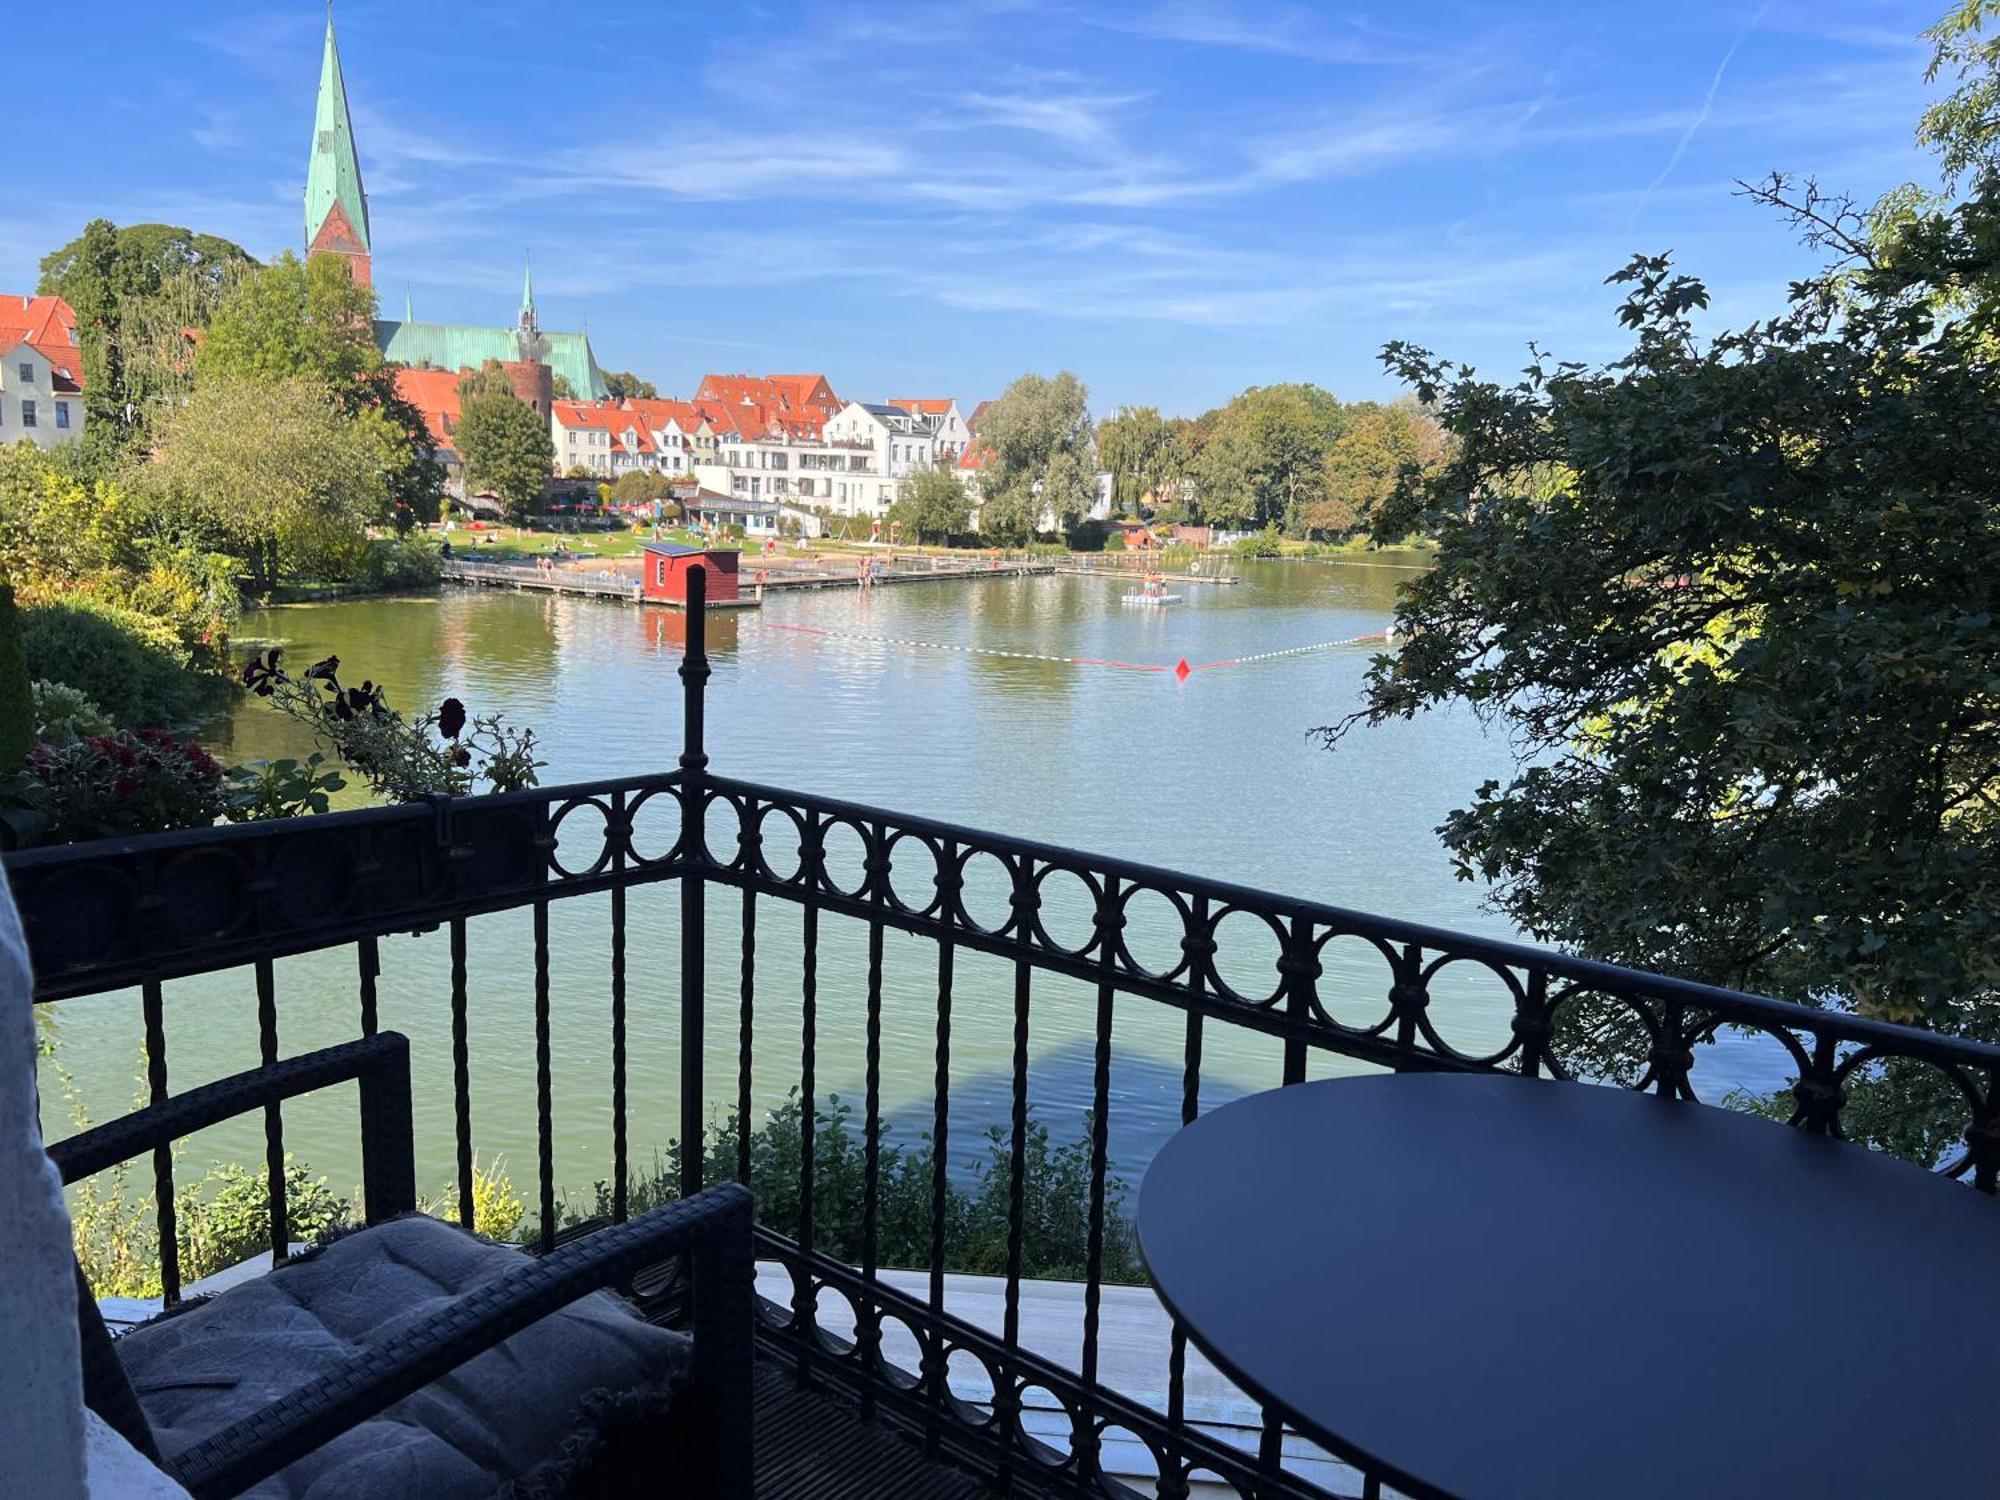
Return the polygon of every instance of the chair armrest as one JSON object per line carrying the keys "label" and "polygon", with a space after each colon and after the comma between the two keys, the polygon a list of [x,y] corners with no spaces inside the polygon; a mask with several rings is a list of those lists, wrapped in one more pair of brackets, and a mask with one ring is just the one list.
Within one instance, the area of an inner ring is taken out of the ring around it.
{"label": "chair armrest", "polygon": [[380,1032],[373,1036],[273,1063],[201,1086],[77,1134],[47,1148],[66,1185],[222,1121],[286,1099],[354,1079],[360,1086],[365,1199],[371,1223],[415,1208],[408,1042],[399,1032]]}
{"label": "chair armrest", "polygon": [[714,1438],[706,1484],[692,1484],[690,1493],[748,1497],[751,1411],[752,1201],[746,1189],[732,1182],[648,1212],[635,1219],[587,1235],[464,1294],[446,1308],[173,1457],[168,1468],[198,1500],[216,1500],[236,1494],[530,1325],[593,1291],[618,1284],[672,1254],[690,1253],[695,1306],[693,1396],[702,1406],[697,1427]]}

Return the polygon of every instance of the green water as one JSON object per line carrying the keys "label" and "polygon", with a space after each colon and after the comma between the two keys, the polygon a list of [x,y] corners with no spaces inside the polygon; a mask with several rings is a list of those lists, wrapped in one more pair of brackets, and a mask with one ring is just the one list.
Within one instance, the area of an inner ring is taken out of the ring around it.
{"label": "green water", "polygon": [[[777,595],[761,611],[711,621],[710,757],[718,772],[953,820],[1462,930],[1505,935],[1476,888],[1455,880],[1433,830],[1482,780],[1510,769],[1508,746],[1463,710],[1366,730],[1328,754],[1306,732],[1354,708],[1371,647],[1339,647],[1175,675],[945,651],[957,646],[1155,665],[1233,660],[1382,630],[1412,557],[1384,554],[1360,564],[1245,563],[1239,587],[1180,587],[1185,602],[1162,610],[1121,606],[1115,580],[1060,576]],[[484,590],[448,590],[438,597],[344,602],[251,614],[238,642],[282,642],[296,663],[337,652],[349,677],[381,680],[397,705],[416,709],[450,694],[538,729],[549,783],[668,768],[678,753],[680,616],[663,611]],[[577,1192],[611,1171],[608,902],[590,897],[554,904],[552,1071],[558,1183]],[[522,911],[475,921],[471,957],[472,1114],[478,1155],[502,1154],[523,1189],[536,1177],[530,918]],[[630,900],[630,1133],[636,1162],[665,1147],[679,1114],[675,896],[647,889]],[[442,1188],[453,1164],[446,938],[432,933],[382,942],[381,1021],[413,1038],[421,1185]],[[953,1155],[962,1162],[986,1125],[1005,1117],[1011,1047],[1011,971],[996,960],[958,954],[949,1064]],[[1177,1011],[1124,997],[1117,1002],[1111,1119],[1114,1163],[1132,1176],[1179,1117],[1183,1023]],[[934,1095],[936,948],[892,933],[887,943],[883,1069],[885,1109],[907,1141],[929,1126]],[[255,1064],[254,998],[248,972],[181,981],[167,987],[168,1055],[175,1090]],[[1089,1098],[1094,991],[1037,975],[1031,1036],[1031,1103],[1058,1134],[1075,1132]],[[760,1102],[779,1100],[800,1075],[799,915],[770,900],[758,907],[755,1081]],[[59,1056],[99,1119],[129,1103],[141,1066],[136,996],[99,996],[58,1006]],[[827,917],[818,943],[818,1091],[860,1100],[865,932]],[[287,959],[277,971],[281,1050],[290,1053],[353,1036],[359,1026],[352,952]],[[712,893],[708,1109],[734,1097],[739,894]],[[287,1106],[287,1148],[345,1188],[357,1179],[351,1092]],[[1432,1012],[1447,1038],[1483,1052],[1504,1040],[1510,1007],[1496,980],[1446,970]],[[1212,1025],[1206,1033],[1203,1104],[1278,1082],[1277,1047]],[[1384,1011],[1387,972],[1372,949],[1333,943],[1322,985],[1342,1019],[1372,1021]],[[306,752],[301,730],[250,699],[210,739],[234,760]],[[1223,928],[1223,971],[1270,990],[1275,940],[1244,917]],[[191,1142],[184,1171],[218,1157],[261,1158],[261,1127],[245,1121]],[[1134,951],[1168,958],[1180,935],[1160,902],[1141,899],[1129,912]],[[1049,926],[1080,933],[1082,898],[1052,886]],[[898,855],[897,885],[912,890],[930,875]]]}

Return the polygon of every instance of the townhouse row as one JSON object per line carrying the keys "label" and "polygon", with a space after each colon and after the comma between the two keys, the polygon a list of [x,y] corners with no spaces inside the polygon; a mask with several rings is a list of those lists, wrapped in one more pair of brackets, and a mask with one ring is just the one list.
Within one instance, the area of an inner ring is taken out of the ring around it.
{"label": "townhouse row", "polygon": [[557,472],[608,478],[642,470],[688,476],[707,489],[748,499],[779,501],[841,516],[877,518],[895,502],[901,481],[926,468],[947,468],[969,485],[981,463],[972,425],[950,398],[903,398],[881,403],[842,401],[821,375],[707,376],[690,400],[632,398],[591,402],[557,400],[550,409]]}

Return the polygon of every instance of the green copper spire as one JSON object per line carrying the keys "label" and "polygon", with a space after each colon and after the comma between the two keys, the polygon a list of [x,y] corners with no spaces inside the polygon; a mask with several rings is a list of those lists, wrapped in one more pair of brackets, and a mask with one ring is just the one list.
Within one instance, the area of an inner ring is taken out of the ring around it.
{"label": "green copper spire", "polygon": [[534,314],[534,303],[532,287],[532,274],[531,259],[524,252],[524,290],[521,311],[524,316]]}
{"label": "green copper spire", "polygon": [[330,213],[337,205],[343,211],[366,252],[373,248],[364,189],[354,143],[354,135],[329,5],[315,120],[314,135],[305,195],[305,243],[310,248]]}
{"label": "green copper spire", "polygon": [[414,322],[413,301],[412,289],[406,284],[406,299],[405,322]]}

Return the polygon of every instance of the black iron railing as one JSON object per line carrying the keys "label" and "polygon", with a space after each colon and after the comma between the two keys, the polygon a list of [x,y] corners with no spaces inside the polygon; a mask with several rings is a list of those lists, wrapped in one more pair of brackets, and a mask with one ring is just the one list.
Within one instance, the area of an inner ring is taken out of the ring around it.
{"label": "black iron railing", "polygon": [[[695,569],[684,664],[684,745],[676,771],[504,795],[19,853],[6,862],[34,955],[39,1002],[138,988],[152,1099],[169,1098],[161,985],[180,976],[246,967],[255,979],[260,1053],[279,1057],[274,962],[290,954],[353,946],[360,1035],[375,1033],[382,937],[441,926],[448,933],[453,1143],[460,1215],[470,1223],[474,1201],[466,923],[484,912],[531,911],[538,1203],[545,1247],[558,1225],[551,1064],[550,905],[595,897],[608,902],[612,1220],[629,1212],[628,892],[678,882],[679,1188],[702,1188],[710,1112],[735,1111],[737,1175],[749,1179],[754,1062],[795,1046],[800,1096],[796,1234],[760,1227],[760,1255],[791,1278],[789,1305],[768,1302],[761,1337],[809,1379],[851,1388],[869,1409],[915,1426],[934,1449],[1035,1490],[1120,1492],[1102,1459],[1109,1435],[1150,1455],[1157,1495],[1182,1497],[1196,1474],[1254,1496],[1323,1494],[1286,1467],[1283,1425],[1269,1412],[1249,1443],[1228,1442],[1189,1419],[1186,1338],[1175,1328],[1164,1352],[1163,1400],[1150,1405],[1100,1379],[1116,1009],[1121,1002],[1180,1019],[1179,1121],[1192,1121],[1203,1104],[1204,1062],[1220,1038],[1260,1037],[1279,1062],[1272,1085],[1302,1082],[1314,1057],[1390,1069],[1501,1070],[1561,1079],[1592,1071],[1603,1036],[1622,1035],[1635,1065],[1620,1082],[1680,1099],[1717,1095],[1702,1074],[1715,1035],[1757,1033],[1783,1051],[1792,1125],[1837,1137],[1852,1086],[1886,1065],[1923,1068],[1962,1106],[1963,1140],[1936,1167],[1990,1193],[2000,1172],[2000,1048],[1434,929],[1076,851],[711,774],[704,747],[705,632]],[[1031,1048],[1038,975],[1090,995],[1088,1226],[1079,1358],[1072,1367],[1023,1346],[1021,1335]],[[975,1327],[947,1306],[946,1204],[951,1169],[955,975],[968,955],[1006,966],[1011,1050],[1002,1140],[1009,1181],[1001,1327]],[[884,1133],[885,938],[895,932],[932,952],[924,1024],[932,1039],[929,1253],[923,1295],[891,1287],[878,1260]],[[864,937],[861,1256],[850,1264],[824,1252],[815,1210],[821,922],[848,925]],[[1482,1052],[1448,1040],[1431,1008],[1442,977],[1464,965],[1501,987],[1512,1013],[1506,1035]],[[758,946],[759,912],[770,902],[797,909],[799,968],[774,975]],[[708,919],[719,891],[736,892],[734,984],[708,983]],[[154,1159],[166,1294],[177,1296],[171,1156]],[[275,1249],[284,1223],[283,1113],[273,1106],[265,1123]],[[1329,980],[1327,952],[1336,942],[1379,959],[1380,981]],[[773,1040],[757,1003],[774,992],[798,999],[796,1028]],[[708,1032],[734,1028],[735,1069],[711,1072]],[[843,1298],[851,1315],[825,1325],[824,1294]],[[1266,955],[1253,971],[1229,949],[1241,943]],[[1380,1477],[1353,1471],[1352,1488],[1377,1495]],[[1150,911],[1147,942],[1133,937],[1138,904]],[[890,1346],[915,1350],[913,1370],[890,1358]],[[1044,1421],[1032,1437],[1022,1421],[1032,1403]]]}

